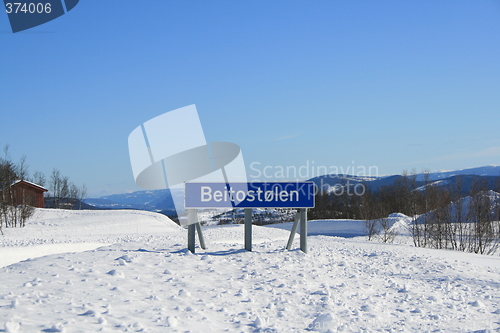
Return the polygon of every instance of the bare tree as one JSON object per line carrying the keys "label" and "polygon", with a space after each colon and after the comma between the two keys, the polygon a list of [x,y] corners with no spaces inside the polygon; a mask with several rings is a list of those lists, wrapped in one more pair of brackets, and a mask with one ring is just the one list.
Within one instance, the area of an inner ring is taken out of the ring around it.
{"label": "bare tree", "polygon": [[411,217],[412,221],[411,226],[411,230],[413,241],[415,246],[426,246],[423,237],[422,226],[418,219],[420,211],[420,204],[421,194],[417,188],[416,173],[414,169],[410,175],[405,169],[400,180],[396,185],[396,194],[400,202],[399,204],[401,212]]}
{"label": "bare tree", "polygon": [[495,224],[495,232],[496,240],[499,241],[500,239],[500,195],[500,176],[497,180],[495,188],[497,193],[497,196],[494,204],[494,208]]}
{"label": "bare tree", "polygon": [[474,182],[471,189],[471,198],[469,206],[469,219],[472,224],[471,227],[472,228],[471,233],[473,237],[469,237],[469,251],[471,252],[483,254],[490,254],[495,252],[499,246],[497,237],[496,239],[495,226],[492,214],[492,204],[490,194],[487,190],[486,182],[480,181],[478,182]]}
{"label": "bare tree", "polygon": [[83,184],[81,188],[79,190],[79,194],[78,199],[79,203],[79,207],[80,211],[82,209],[82,205],[83,201],[87,196],[87,188],[85,184]]}
{"label": "bare tree", "polygon": [[25,180],[28,176],[28,170],[25,157],[21,158],[20,162],[17,164],[12,161],[9,155],[9,147],[7,144],[4,148],[4,157],[0,159],[0,233],[3,225],[10,227],[25,226],[26,220],[30,218],[34,211],[32,202],[29,202],[29,198],[23,190],[19,191],[14,190],[12,186],[16,180]]}
{"label": "bare tree", "polygon": [[[415,246],[426,247],[429,240],[429,220],[431,217],[431,215],[426,213],[431,211],[431,195],[429,195],[428,189],[430,186],[430,172],[427,170],[423,170],[423,182],[424,184],[419,192],[415,191],[416,199],[415,197],[416,205],[416,214],[422,214],[419,218],[419,223],[415,223],[415,228],[417,229],[414,233],[414,237],[417,236],[417,242]],[[415,238],[414,241],[415,244]]]}
{"label": "bare tree", "polygon": [[451,222],[451,227],[450,232],[453,238],[453,243],[455,244],[453,249],[465,251],[467,242],[466,237],[466,213],[464,209],[465,198],[462,198],[463,186],[464,182],[463,180],[463,176],[458,176],[455,180],[455,182],[451,192],[451,196],[453,203],[450,208],[449,214]]}
{"label": "bare tree", "polygon": [[426,237],[428,238],[426,242],[431,247],[441,249],[448,248],[449,238],[447,231],[449,228],[447,225],[447,212],[449,204],[449,192],[438,184],[429,184],[425,190],[429,204],[428,209],[431,209],[427,214],[426,225],[427,229]]}
{"label": "bare tree", "polygon": [[53,202],[53,208],[62,208],[66,204],[65,200],[69,197],[70,191],[69,181],[68,177],[62,176],[59,170],[54,168],[50,178],[50,182],[49,186],[51,191],[50,194],[52,198]]}
{"label": "bare tree", "polygon": [[78,204],[78,199],[80,195],[79,194],[79,190],[77,186],[73,184],[69,184],[68,199],[67,197],[68,208],[75,209]]}
{"label": "bare tree", "polygon": [[379,232],[378,227],[378,222],[375,216],[375,209],[376,204],[374,201],[375,199],[371,192],[366,191],[360,198],[360,206],[359,208],[361,216],[365,221],[364,226],[369,242]]}
{"label": "bare tree", "polygon": [[32,179],[33,183],[37,184],[43,187],[46,183],[46,179],[44,174],[42,172],[36,171],[35,173],[34,171],[33,177]]}
{"label": "bare tree", "polygon": [[392,243],[397,235],[397,233],[393,227],[393,226],[389,218],[382,218],[378,220],[378,221],[381,227],[381,230],[379,236],[380,240],[384,243]]}
{"label": "bare tree", "polygon": [[86,186],[84,185],[80,188],[70,182],[68,176],[62,176],[59,170],[54,168],[51,175],[49,186],[51,192],[50,193],[53,208],[57,208],[74,209],[81,208],[81,201],[85,198],[86,194]]}

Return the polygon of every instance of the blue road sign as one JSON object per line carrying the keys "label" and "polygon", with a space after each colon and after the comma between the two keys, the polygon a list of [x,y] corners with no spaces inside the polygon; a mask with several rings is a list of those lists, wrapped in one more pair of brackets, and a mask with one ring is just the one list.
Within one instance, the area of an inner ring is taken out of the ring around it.
{"label": "blue road sign", "polygon": [[185,208],[314,208],[314,202],[315,186],[313,182],[261,182],[239,183],[203,183],[187,182],[185,185]]}

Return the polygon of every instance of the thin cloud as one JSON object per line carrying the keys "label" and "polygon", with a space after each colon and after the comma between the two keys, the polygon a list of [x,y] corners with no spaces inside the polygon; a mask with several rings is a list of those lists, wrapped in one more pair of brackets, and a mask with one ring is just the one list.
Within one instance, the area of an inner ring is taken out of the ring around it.
{"label": "thin cloud", "polygon": [[299,132],[301,133],[286,135],[270,140],[273,141],[280,141],[292,139],[298,137],[303,134],[303,132]]}

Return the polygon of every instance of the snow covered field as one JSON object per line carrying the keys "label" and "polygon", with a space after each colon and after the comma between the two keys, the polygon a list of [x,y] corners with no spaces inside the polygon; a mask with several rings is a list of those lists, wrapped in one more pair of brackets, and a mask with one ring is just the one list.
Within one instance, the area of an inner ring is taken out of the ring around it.
{"label": "snow covered field", "polygon": [[[477,332],[500,331],[500,258],[445,251],[416,248],[405,244],[382,244],[366,241],[364,237],[344,238],[320,235],[335,235],[335,221],[309,222],[310,234],[308,255],[297,250],[284,251],[289,232],[280,228],[253,226],[253,252],[243,251],[243,225],[204,227],[208,249],[192,254],[186,250],[187,232],[162,215],[144,211],[72,211],[40,209],[25,228],[5,229],[0,241],[0,326],[7,332],[87,332],[92,331],[115,332],[283,332],[336,331],[355,332],[391,331],[396,332]],[[15,263],[20,257],[12,257],[16,252],[33,259]],[[337,222],[345,234],[349,230],[348,221]],[[297,236],[294,245],[298,248]]]}
{"label": "snow covered field", "polygon": [[[364,220],[319,220],[317,221],[309,221],[308,226],[308,235],[312,236],[317,235],[333,236],[344,237],[356,237],[363,236],[366,234],[364,230]],[[289,223],[282,223],[268,226],[286,230],[291,231],[293,224],[293,222]]]}

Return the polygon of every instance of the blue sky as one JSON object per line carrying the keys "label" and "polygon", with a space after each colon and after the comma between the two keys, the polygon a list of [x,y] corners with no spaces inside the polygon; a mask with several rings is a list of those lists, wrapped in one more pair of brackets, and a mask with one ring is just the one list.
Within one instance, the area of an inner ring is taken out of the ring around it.
{"label": "blue sky", "polygon": [[225,141],[240,144],[250,177],[257,173],[248,166],[292,166],[363,167],[376,166],[380,175],[394,174],[413,169],[447,170],[500,164],[500,1],[484,1],[150,1],[84,0],[64,16],[33,29],[12,34],[6,14],[0,15],[0,145],[10,144],[11,156],[16,160],[25,154],[31,172],[40,171],[48,176],[54,166],[78,185],[86,183],[90,197],[141,189],[134,184],[126,141],[131,131],[142,123],[165,112],[196,103],[207,141]]}

